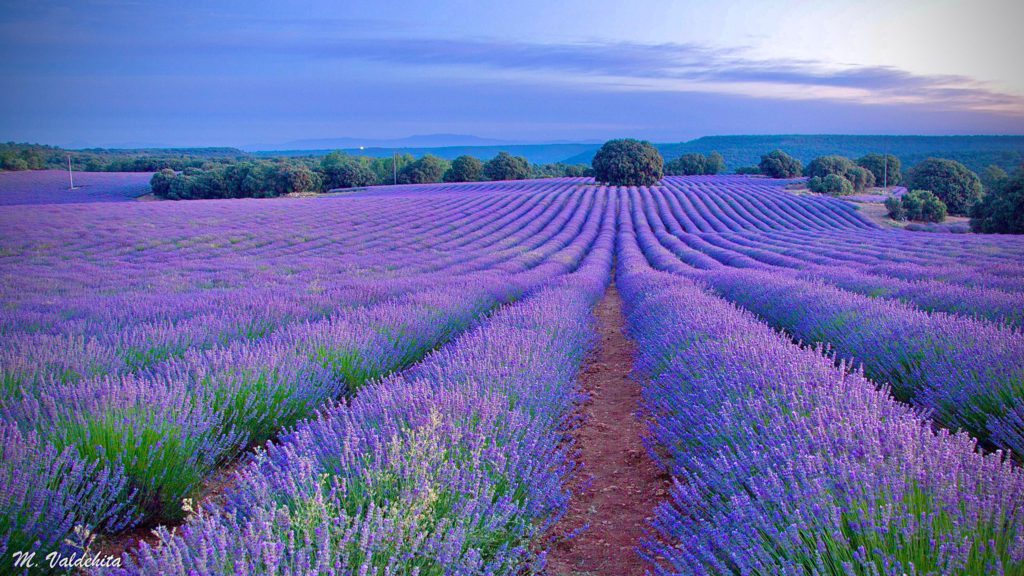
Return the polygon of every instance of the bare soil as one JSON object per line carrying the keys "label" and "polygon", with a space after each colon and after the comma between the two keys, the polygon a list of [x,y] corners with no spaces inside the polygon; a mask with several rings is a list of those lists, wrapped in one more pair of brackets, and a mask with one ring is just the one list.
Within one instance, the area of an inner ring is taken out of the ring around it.
{"label": "bare soil", "polygon": [[[103,556],[115,556],[119,557],[124,553],[136,550],[143,541],[154,548],[159,541],[155,532],[156,525],[142,525],[117,534],[98,534],[89,549],[91,554],[98,552]],[[244,456],[233,461],[207,479],[201,486],[199,500],[192,505],[197,509],[202,505],[224,504],[226,491],[236,482],[236,474],[244,466],[248,459]],[[172,530],[185,522],[164,522],[159,524]]]}
{"label": "bare soil", "polygon": [[635,552],[657,503],[666,498],[670,483],[668,475],[649,457],[641,438],[648,428],[638,414],[641,395],[639,385],[630,378],[635,351],[634,345],[626,336],[620,296],[612,284],[595,310],[601,345],[581,373],[581,385],[591,398],[582,408],[582,424],[574,432],[578,460],[582,465],[577,475],[569,484],[573,494],[568,513],[555,528],[555,543],[548,557],[548,573],[552,575],[595,575],[624,576],[644,574],[647,566]]}

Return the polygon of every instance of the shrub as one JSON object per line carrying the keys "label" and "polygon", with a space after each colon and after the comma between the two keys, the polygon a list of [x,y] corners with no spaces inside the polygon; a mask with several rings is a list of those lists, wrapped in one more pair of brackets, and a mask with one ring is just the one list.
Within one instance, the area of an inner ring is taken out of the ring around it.
{"label": "shrub", "polygon": [[595,180],[613,185],[628,186],[650,186],[659,182],[663,176],[664,164],[663,158],[654,146],[648,142],[631,139],[619,139],[606,142],[597,153],[592,162]]}
{"label": "shrub", "polygon": [[970,211],[971,206],[980,200],[982,195],[982,186],[978,177],[961,163],[951,160],[929,158],[916,166],[908,172],[905,185],[909,189],[930,190],[947,205],[950,214],[965,215]]}
{"label": "shrub", "polygon": [[906,212],[903,208],[903,204],[899,197],[890,197],[885,200],[884,204],[887,210],[888,217],[896,221],[901,221],[906,220]]}
{"label": "shrub", "polygon": [[[909,220],[923,222],[941,222],[945,220],[947,213],[946,205],[932,192],[924,190],[914,190],[904,194],[900,199],[890,198],[884,203],[889,211],[889,216],[895,220]],[[900,208],[895,208],[897,203]]]}
{"label": "shrub", "polygon": [[781,150],[775,150],[762,156],[759,166],[759,172],[772,178],[792,178],[800,176],[802,172],[802,163]]}
{"label": "shrub", "polygon": [[870,153],[857,160],[857,164],[872,173],[876,185],[893,186],[898,185],[901,180],[901,163],[899,158],[893,155],[883,155],[875,153]]}
{"label": "shrub", "polygon": [[513,156],[507,152],[500,152],[498,155],[487,162],[483,166],[483,174],[490,180],[519,180],[529,178],[531,174],[530,164],[526,158],[519,156]]}
{"label": "shrub", "polygon": [[735,169],[735,174],[742,175],[757,175],[761,174],[760,167],[755,165],[753,166],[742,166]]}
{"label": "shrub", "polygon": [[477,158],[467,155],[463,155],[453,160],[451,166],[444,176],[444,182],[472,182],[482,180],[484,167],[482,162]]}
{"label": "shrub", "polygon": [[1024,234],[1024,170],[1020,170],[1014,177],[1007,179],[997,186],[986,195],[983,200],[972,207],[970,225],[974,232],[989,233]]}
{"label": "shrub", "polygon": [[812,177],[808,182],[808,187],[811,191],[836,196],[843,196],[853,194],[855,191],[853,186],[849,180],[838,174],[829,174],[823,177],[819,176]]}

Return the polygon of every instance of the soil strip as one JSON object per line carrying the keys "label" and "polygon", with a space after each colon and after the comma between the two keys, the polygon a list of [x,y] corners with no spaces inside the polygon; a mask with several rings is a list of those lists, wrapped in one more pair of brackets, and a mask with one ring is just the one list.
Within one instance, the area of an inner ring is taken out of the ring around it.
{"label": "soil strip", "polygon": [[647,426],[637,415],[641,399],[640,386],[630,378],[635,352],[634,344],[626,336],[620,296],[613,283],[595,309],[600,346],[581,372],[581,386],[591,399],[581,407],[583,424],[574,431],[576,458],[583,465],[570,485],[573,495],[567,514],[555,528],[557,542],[548,555],[548,573],[552,575],[601,575],[616,576],[643,575],[648,567],[635,552],[657,503],[665,498],[670,484],[669,476],[650,459],[641,439]]}

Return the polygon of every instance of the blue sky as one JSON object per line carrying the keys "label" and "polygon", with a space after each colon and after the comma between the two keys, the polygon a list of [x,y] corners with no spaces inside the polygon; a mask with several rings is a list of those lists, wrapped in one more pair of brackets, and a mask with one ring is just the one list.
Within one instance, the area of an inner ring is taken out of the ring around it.
{"label": "blue sky", "polygon": [[126,0],[43,2],[5,2],[0,15],[1,139],[68,145],[280,145],[294,140],[331,137],[390,138],[429,133],[458,133],[511,141],[594,140],[626,135],[671,142],[711,134],[784,133],[1024,133],[1024,67],[1014,60],[1024,53],[1024,1],[1007,0],[903,2],[753,1],[715,2],[591,1],[541,2],[141,2]]}

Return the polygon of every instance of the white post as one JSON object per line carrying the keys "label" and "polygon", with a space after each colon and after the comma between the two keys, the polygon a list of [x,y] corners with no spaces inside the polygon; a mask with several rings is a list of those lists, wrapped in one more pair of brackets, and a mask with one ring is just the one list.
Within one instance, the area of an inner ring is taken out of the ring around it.
{"label": "white post", "polygon": [[888,158],[888,154],[883,155],[884,164],[884,168],[883,187],[888,192],[887,181],[887,174]]}
{"label": "white post", "polygon": [[68,161],[69,180],[70,184],[70,190],[74,190],[75,189],[73,181],[73,175],[71,163],[71,158],[70,154],[67,155]]}

